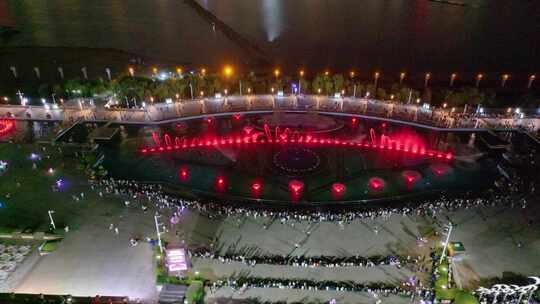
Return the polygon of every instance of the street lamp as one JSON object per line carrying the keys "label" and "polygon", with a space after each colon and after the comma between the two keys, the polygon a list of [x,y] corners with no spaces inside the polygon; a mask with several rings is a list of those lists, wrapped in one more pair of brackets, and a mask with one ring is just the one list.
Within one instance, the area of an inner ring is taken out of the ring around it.
{"label": "street lamp", "polygon": [[425,81],[424,86],[427,87],[430,79],[431,77],[431,72],[430,74],[429,72],[425,74]]}
{"label": "street lamp", "polygon": [[128,70],[129,73],[132,78],[134,76],[134,72],[135,72],[133,67],[129,67]]}
{"label": "street lamp", "polygon": [[532,86],[534,79],[535,81],[536,75],[532,74],[534,75],[530,75],[527,88],[529,88],[529,90]]}
{"label": "street lamp", "polygon": [[450,79],[449,86],[452,87],[457,76],[457,74],[456,73],[452,73],[450,77]]}
{"label": "street lamp", "polygon": [[476,86],[478,89],[481,80],[483,79],[484,75],[480,73],[480,74],[477,75],[476,80]]}
{"label": "street lamp", "polygon": [[181,77],[183,71],[182,68],[178,67],[177,66],[176,71],[179,77]]}
{"label": "street lamp", "polygon": [[152,68],[153,76],[157,76],[158,71],[159,70],[155,67]]}
{"label": "street lamp", "polygon": [[329,72],[330,74],[329,70],[325,70],[324,74],[325,76],[329,76]]}
{"label": "street lamp", "polygon": [[207,70],[204,68],[202,68],[201,71],[201,75],[204,76],[206,75]]}
{"label": "street lamp", "polygon": [[54,220],[52,216],[53,212],[54,213],[56,212],[52,210],[48,210],[48,214],[50,221],[51,227],[52,225],[53,230],[56,230],[56,228]]}
{"label": "street lamp", "polygon": [[230,78],[233,74],[234,70],[233,69],[230,65],[226,65],[223,69],[223,75],[224,73],[225,77]]}
{"label": "street lamp", "polygon": [[377,87],[378,81],[380,74],[379,72],[375,72],[374,77],[374,83],[376,89]]}
{"label": "street lamp", "polygon": [[298,91],[299,94],[301,94],[301,86],[302,82],[301,79],[302,79],[304,75],[304,71],[302,68],[299,72],[299,78],[300,78],[298,82],[299,86]]}
{"label": "street lamp", "polygon": [[349,73],[350,77],[350,78],[354,78],[355,77],[355,73],[356,72],[352,71]]}
{"label": "street lamp", "polygon": [[503,74],[501,80],[501,87],[505,87],[506,82],[509,78],[509,74]]}
{"label": "street lamp", "polygon": [[278,78],[280,75],[280,71],[277,67],[273,72],[275,77]]}
{"label": "street lamp", "polygon": [[405,72],[401,72],[400,75],[400,77],[399,84],[402,85],[403,81],[406,76],[406,73]]}

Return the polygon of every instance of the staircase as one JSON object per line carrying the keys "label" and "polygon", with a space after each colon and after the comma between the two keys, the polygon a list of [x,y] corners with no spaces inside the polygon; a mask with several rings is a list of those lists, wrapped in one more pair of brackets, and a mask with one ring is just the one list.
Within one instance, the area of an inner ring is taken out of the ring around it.
{"label": "staircase", "polygon": [[159,303],[161,304],[172,303],[176,303],[183,304],[184,302],[186,292],[188,288],[188,286],[182,285],[177,285],[165,284],[161,290],[160,294],[159,295]]}

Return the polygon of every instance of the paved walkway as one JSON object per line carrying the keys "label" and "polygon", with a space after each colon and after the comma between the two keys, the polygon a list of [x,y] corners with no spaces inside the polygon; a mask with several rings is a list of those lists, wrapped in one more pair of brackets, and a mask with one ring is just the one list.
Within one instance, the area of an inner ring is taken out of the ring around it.
{"label": "paved walkway", "polygon": [[114,217],[113,222],[119,229],[118,235],[109,229],[111,217],[99,216],[92,217],[76,231],[69,232],[57,251],[47,256],[40,258],[32,270],[18,285],[13,291],[19,293],[67,294],[82,296],[93,296],[97,295],[118,296],[127,296],[131,298],[152,299],[156,298],[154,267],[152,260],[152,251],[147,243],[141,243],[135,247],[130,247],[129,240],[132,236],[144,237],[152,231],[152,219],[151,215],[132,210],[125,209],[120,217]]}

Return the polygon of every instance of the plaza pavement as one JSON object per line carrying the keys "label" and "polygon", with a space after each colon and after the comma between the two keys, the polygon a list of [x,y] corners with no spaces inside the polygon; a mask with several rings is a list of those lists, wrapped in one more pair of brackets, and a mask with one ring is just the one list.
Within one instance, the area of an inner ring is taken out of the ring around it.
{"label": "plaza pavement", "polygon": [[380,296],[376,297],[372,294],[364,292],[360,293],[329,291],[320,291],[298,290],[271,288],[253,288],[245,290],[234,290],[230,288],[220,288],[217,292],[208,294],[206,299],[206,303],[211,304],[223,304],[250,303],[247,299],[253,299],[258,298],[262,300],[280,301],[289,303],[293,302],[298,303],[328,303],[334,298],[338,304],[376,304],[378,299],[382,301],[378,304],[411,304],[411,298],[393,295],[388,297]]}
{"label": "plaza pavement", "polygon": [[[67,233],[66,237],[57,250],[51,254],[40,258],[29,273],[24,277],[12,291],[18,293],[68,294],[79,296],[93,296],[97,295],[116,296],[127,296],[131,298],[150,299],[156,299],[155,278],[152,251],[148,243],[142,241],[137,247],[131,247],[129,241],[132,236],[137,236],[143,238],[153,231],[152,216],[133,209],[125,209],[118,215],[97,215],[88,217],[78,230]],[[114,234],[114,230],[109,230],[110,222],[119,228],[119,235]]]}
{"label": "plaza pavement", "polygon": [[[433,243],[441,241],[441,236],[432,237],[430,243],[418,247],[416,238],[425,227],[432,227],[440,232],[450,218],[456,225],[451,240],[463,242],[467,251],[460,261],[455,262],[457,278],[464,286],[474,285],[477,279],[502,274],[505,270],[526,274],[540,274],[538,254],[540,247],[538,218],[534,218],[531,226],[527,214],[536,214],[529,209],[515,208],[480,208],[440,214],[436,219],[396,215],[387,220],[379,219],[354,220],[351,224],[294,222],[283,223],[266,218],[234,217],[212,220],[189,211],[184,213],[179,224],[169,227],[168,240],[193,246],[209,246],[213,243],[224,250],[229,247],[241,252],[242,248],[256,248],[263,254],[324,255],[348,256],[357,255],[424,254]],[[57,251],[48,256],[38,258],[32,266],[21,265],[21,269],[28,268],[23,274],[19,274],[18,284],[9,291],[24,293],[49,293],[93,296],[97,294],[104,295],[126,296],[144,299],[151,303],[156,299],[154,264],[150,247],[142,241],[137,247],[131,247],[128,240],[133,237],[155,236],[151,211],[144,213],[138,208],[124,208],[116,212],[96,212],[86,215],[79,228],[69,232]],[[221,263],[215,260],[194,258],[194,269],[210,277],[226,277],[241,273],[262,277],[307,278],[321,280],[352,280],[358,282],[398,282],[414,274],[410,269],[388,266],[365,268],[314,269],[285,266],[258,265],[252,267],[237,263]],[[212,303],[231,303],[237,300],[253,297],[269,300],[301,301],[305,299],[343,299],[337,303],[375,303],[373,296],[362,293],[341,293],[321,291],[288,290],[256,288],[234,293],[230,288],[222,288],[214,294],[208,294],[207,299]],[[384,303],[410,303],[410,299],[391,297],[382,299]],[[119,235],[108,229],[111,222],[119,227]],[[515,246],[518,240],[524,242],[522,249]],[[122,199],[115,202],[121,204]]]}

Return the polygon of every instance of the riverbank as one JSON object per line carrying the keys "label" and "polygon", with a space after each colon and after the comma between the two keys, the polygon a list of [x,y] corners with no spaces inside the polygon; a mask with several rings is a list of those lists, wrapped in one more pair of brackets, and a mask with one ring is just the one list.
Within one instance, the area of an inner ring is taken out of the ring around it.
{"label": "riverbank", "polygon": [[[63,67],[64,79],[83,78],[81,68],[86,67],[88,78],[93,79],[101,77],[107,79],[106,68],[111,69],[111,76],[115,78],[118,74],[127,72],[126,68],[130,65],[137,66],[139,71],[147,68],[149,72],[154,65],[159,68],[189,64],[164,58],[153,58],[121,50],[109,48],[63,47],[22,46],[24,47],[0,47],[0,70],[6,71],[0,74],[0,91],[4,92],[12,90],[14,86],[35,86],[44,83],[53,83],[62,80],[57,67]],[[17,80],[10,70],[11,66],[16,67]],[[39,80],[33,67],[39,67],[40,75]]]}

